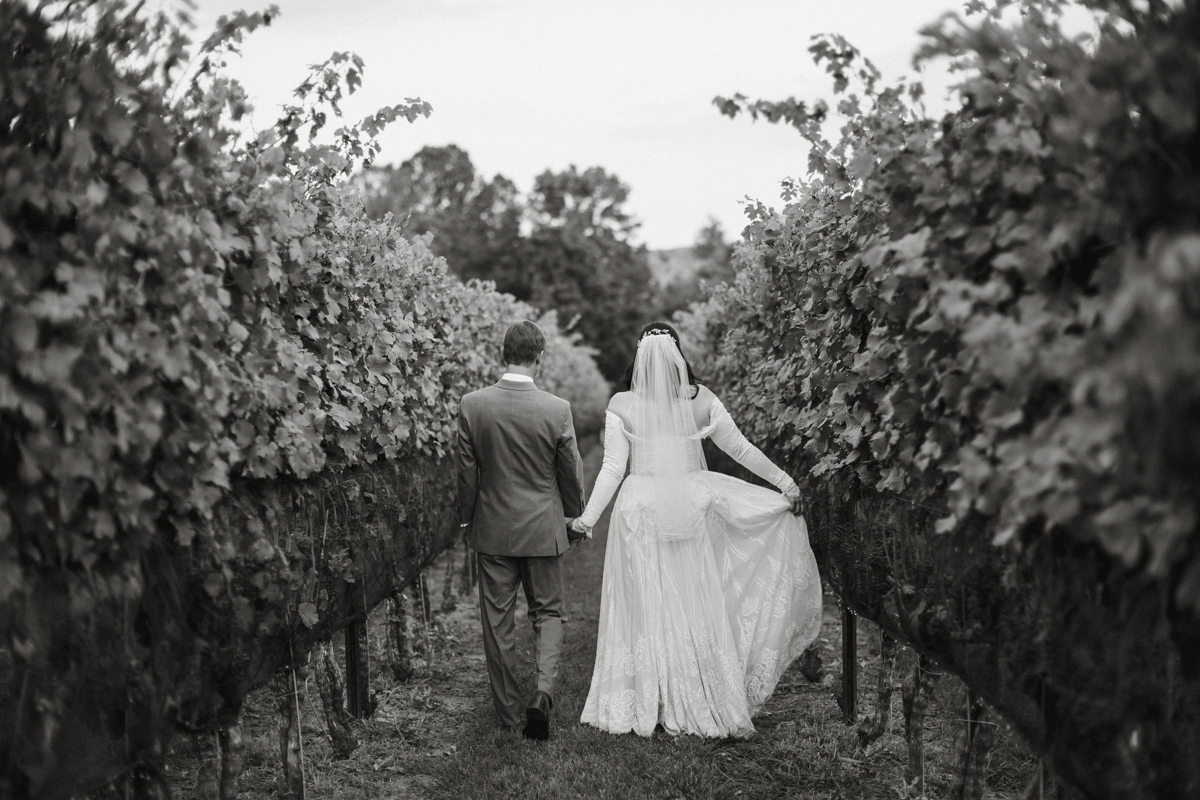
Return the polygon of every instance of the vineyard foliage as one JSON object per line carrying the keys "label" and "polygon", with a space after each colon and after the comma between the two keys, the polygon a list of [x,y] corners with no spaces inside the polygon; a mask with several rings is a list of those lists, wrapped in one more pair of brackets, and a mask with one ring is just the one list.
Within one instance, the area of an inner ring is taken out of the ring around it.
{"label": "vineyard foliage", "polygon": [[[429,115],[429,105],[414,98],[329,133],[343,97],[361,83],[364,63],[351,53],[337,53],[313,70],[276,126],[245,135],[246,94],[220,70],[246,33],[269,23],[278,10],[223,18],[216,32],[192,52],[186,19],[145,13],[120,1],[29,5],[0,1],[0,434],[0,628],[27,667],[42,668],[65,651],[50,652],[51,627],[66,626],[83,649],[91,621],[142,593],[146,552],[204,546],[212,568],[203,586],[215,600],[235,590],[231,564],[250,551],[262,561],[272,558],[272,541],[241,541],[209,523],[214,507],[241,480],[289,481],[333,474],[386,459],[438,459],[448,453],[458,397],[499,377],[499,342],[508,323],[538,312],[485,284],[457,282],[423,239],[406,240],[388,223],[369,220],[342,179],[378,153],[374,137],[386,123]],[[606,389],[590,353],[548,317],[547,385],[582,406],[579,427],[597,429],[602,411],[588,405]],[[48,592],[70,597],[68,619],[52,618],[61,608],[44,602]]]}
{"label": "vineyard foliage", "polygon": [[[753,210],[737,278],[687,314],[680,325],[700,358],[696,368],[718,384],[752,435],[770,444],[796,474],[840,497],[866,487],[935,509],[937,534],[980,520],[995,545],[1018,548],[1053,530],[1093,543],[1130,570],[1166,586],[1177,607],[1200,613],[1200,549],[1196,541],[1200,446],[1200,3],[1084,2],[1094,28],[1087,37],[1063,33],[1064,2],[1026,2],[966,5],[982,17],[947,16],[927,30],[918,60],[948,59],[960,74],[961,107],[936,120],[923,113],[920,84],[884,86],[877,71],[841,37],[820,37],[809,50],[832,76],[838,104],[716,98],[721,111],[792,124],[809,144],[807,178],[785,183],[786,206],[778,213],[760,205]],[[844,122],[835,141],[822,134],[835,112]]]}

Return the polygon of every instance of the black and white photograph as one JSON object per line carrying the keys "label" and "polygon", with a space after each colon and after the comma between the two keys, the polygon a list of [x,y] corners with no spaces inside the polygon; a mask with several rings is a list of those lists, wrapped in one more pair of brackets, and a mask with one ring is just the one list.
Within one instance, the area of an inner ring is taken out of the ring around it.
{"label": "black and white photograph", "polygon": [[1200,0],[266,0],[0,0],[0,800],[1200,800]]}

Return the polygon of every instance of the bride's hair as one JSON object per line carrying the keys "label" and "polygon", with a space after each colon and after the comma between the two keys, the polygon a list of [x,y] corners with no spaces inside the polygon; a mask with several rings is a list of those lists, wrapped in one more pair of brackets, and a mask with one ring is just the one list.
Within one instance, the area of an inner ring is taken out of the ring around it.
{"label": "bride's hair", "polygon": [[[638,338],[639,343],[644,337],[653,333],[666,333],[670,335],[683,355],[679,337],[675,329],[668,323],[660,321],[653,321],[644,326]],[[635,354],[624,371],[621,381],[618,387],[618,391],[630,391],[634,367],[636,359],[636,345]],[[698,383],[690,364],[684,355],[683,359],[687,370],[687,382],[694,387],[698,387]]]}

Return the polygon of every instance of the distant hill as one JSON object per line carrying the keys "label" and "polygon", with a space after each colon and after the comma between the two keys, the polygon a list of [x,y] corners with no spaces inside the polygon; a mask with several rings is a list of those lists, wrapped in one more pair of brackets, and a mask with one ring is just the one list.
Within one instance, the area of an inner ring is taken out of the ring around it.
{"label": "distant hill", "polygon": [[681,247],[665,250],[650,250],[649,255],[649,266],[653,277],[659,287],[664,287],[678,279],[688,279],[694,277],[699,270],[709,263],[707,259],[698,258],[695,254],[692,247]]}

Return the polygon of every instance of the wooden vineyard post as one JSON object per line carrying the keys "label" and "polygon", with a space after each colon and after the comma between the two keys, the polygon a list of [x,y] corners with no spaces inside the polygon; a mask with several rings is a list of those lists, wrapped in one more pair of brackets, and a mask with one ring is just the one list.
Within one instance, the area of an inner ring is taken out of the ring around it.
{"label": "wooden vineyard post", "polygon": [[912,671],[902,687],[902,697],[905,722],[905,734],[908,750],[908,759],[907,778],[909,785],[918,791],[918,796],[925,796],[924,752],[923,741],[925,710],[938,674],[931,671],[931,663],[923,653],[917,658]]}
{"label": "wooden vineyard post", "polygon": [[985,780],[988,755],[994,738],[996,725],[988,719],[989,711],[980,698],[968,688],[966,694],[965,717],[961,722],[956,741],[959,760],[959,769],[950,793],[951,800],[981,800]]}
{"label": "wooden vineyard post", "polygon": [[880,629],[880,668],[878,677],[876,703],[871,716],[860,724],[857,731],[861,748],[865,747],[876,740],[886,731],[890,715],[890,709],[895,677],[897,642],[886,632]]}
{"label": "wooden vineyard post", "polygon": [[407,682],[413,675],[408,626],[408,601],[403,591],[396,591],[391,597],[388,603],[387,620],[388,638],[391,645],[390,659],[393,676],[399,682]]}
{"label": "wooden vineyard post", "polygon": [[427,576],[427,570],[423,569],[417,575],[415,590],[421,605],[421,614],[424,652],[426,671],[432,674],[432,645],[430,636],[433,617],[433,613],[430,601],[429,580]]}
{"label": "wooden vineyard post", "polygon": [[275,692],[277,703],[277,718],[283,774],[283,783],[280,790],[282,800],[305,800],[303,743],[299,703],[299,689],[302,679],[294,668],[285,668],[276,674]]}
{"label": "wooden vineyard post", "polygon": [[452,547],[447,550],[446,557],[446,566],[445,573],[443,577],[443,589],[442,594],[441,609],[444,614],[455,610],[457,605],[454,589],[454,585],[456,554],[455,549]]}
{"label": "wooden vineyard post", "polygon": [[421,610],[422,623],[427,633],[429,626],[433,619],[433,613],[431,599],[431,594],[429,585],[430,581],[427,573],[428,569],[423,569],[417,574],[416,588],[419,595]]}
{"label": "wooden vineyard post", "polygon": [[366,718],[371,712],[369,685],[369,651],[366,620],[353,622],[344,629],[345,647],[347,709],[350,716],[360,719]]}
{"label": "wooden vineyard post", "polygon": [[842,693],[839,704],[842,709],[847,724],[853,724],[857,718],[857,692],[858,672],[857,647],[857,621],[855,613],[843,604],[842,617],[842,678],[841,685]]}

